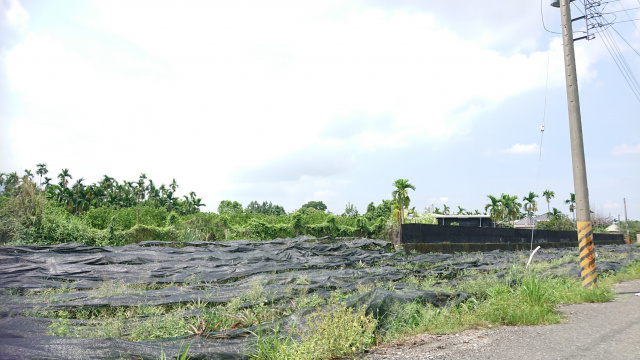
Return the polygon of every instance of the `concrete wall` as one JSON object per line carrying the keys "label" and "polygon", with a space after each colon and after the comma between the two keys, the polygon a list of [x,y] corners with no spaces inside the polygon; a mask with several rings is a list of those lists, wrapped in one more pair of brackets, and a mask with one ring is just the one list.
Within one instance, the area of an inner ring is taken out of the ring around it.
{"label": "concrete wall", "polygon": [[462,217],[458,218],[452,217],[445,217],[443,218],[437,218],[438,225],[443,226],[450,226],[454,222],[458,223],[458,226],[467,227],[493,227],[493,221],[489,218],[481,218],[483,219],[475,218],[468,218]]}
{"label": "concrete wall", "polygon": [[[482,244],[486,243],[497,244],[505,244],[512,243],[525,244],[530,244],[532,233],[531,229],[497,228],[488,228],[434,225],[418,224],[404,224],[402,227],[402,244],[412,243],[433,244],[449,243],[454,244],[461,243]],[[561,231],[535,230],[533,233],[533,243],[538,245],[549,243],[565,243],[577,245],[577,231]],[[603,243],[609,244],[614,243],[624,243],[624,238],[622,234],[599,233],[594,233],[594,244]]]}

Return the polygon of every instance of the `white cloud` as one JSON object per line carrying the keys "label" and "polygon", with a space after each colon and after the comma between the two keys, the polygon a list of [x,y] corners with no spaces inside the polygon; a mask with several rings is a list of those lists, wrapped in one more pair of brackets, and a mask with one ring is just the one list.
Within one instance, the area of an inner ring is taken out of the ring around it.
{"label": "white cloud", "polygon": [[[485,107],[478,107],[464,117],[452,116],[452,112],[474,99],[484,99],[487,107],[508,97],[542,85],[546,54],[539,52],[528,55],[517,54],[506,56],[464,40],[449,30],[438,26],[431,15],[418,12],[387,12],[373,8],[354,8],[335,2],[324,5],[303,5],[296,1],[283,3],[279,10],[261,2],[243,3],[190,3],[190,7],[176,8],[173,2],[154,1],[150,12],[146,2],[134,3],[111,1],[97,2],[100,10],[97,26],[126,38],[171,66],[167,88],[181,89],[180,96],[192,99],[185,105],[202,107],[201,100],[211,103],[202,110],[213,118],[224,117],[245,131],[271,120],[286,130],[273,140],[288,139],[288,149],[298,150],[329,123],[346,113],[364,111],[375,116],[387,113],[396,124],[392,132],[366,131],[354,139],[359,145],[395,147],[428,140],[444,141],[466,130],[468,121]],[[267,151],[273,156],[289,151],[281,148]],[[145,27],[140,26],[140,13],[145,13]],[[298,142],[302,130],[308,138]]]}
{"label": "white cloud", "polygon": [[526,155],[535,154],[539,152],[539,148],[538,144],[534,143],[530,144],[520,144],[518,143],[505,150],[505,152],[510,154],[517,155]]}
{"label": "white cloud", "polygon": [[633,145],[625,144],[615,146],[612,150],[612,154],[615,155],[623,155],[640,154],[640,143]]}
{"label": "white cloud", "polygon": [[[468,25],[463,33],[425,6],[422,11],[399,6],[387,11],[365,3],[284,1],[280,2],[187,2],[178,7],[174,1],[97,1],[97,11],[76,14],[83,22],[65,25],[76,34],[85,34],[94,47],[76,41],[79,37],[65,37],[62,32],[46,31],[55,21],[25,28],[29,18],[17,2],[0,2],[18,10],[11,17],[26,33],[0,60],[13,96],[26,106],[3,120],[1,140],[19,164],[37,164],[45,154],[89,179],[88,168],[129,180],[143,170],[158,181],[168,182],[177,174],[194,182],[205,179],[208,198],[219,199],[219,193],[236,189],[239,174],[254,175],[242,185],[270,187],[268,192],[289,181],[303,184],[295,192],[296,199],[330,188],[355,166],[351,153],[429,143],[437,146],[469,133],[478,115],[517,95],[544,87],[547,61],[546,45],[536,52],[537,37],[522,39],[521,19],[511,21],[506,8],[494,13],[504,2],[477,5],[464,3],[465,19],[480,19],[482,24],[499,22],[501,27]],[[561,40],[555,37],[551,45],[550,87],[564,87]],[[580,80],[583,73],[593,74],[587,47],[577,44]],[[450,19],[455,19],[461,10],[443,3]],[[516,145],[506,152],[527,153],[529,145]],[[498,49],[507,37],[509,51]],[[473,38],[464,35],[482,28]],[[522,21],[538,22],[538,15]],[[483,16],[477,16],[474,7],[481,8]],[[177,179],[186,188],[197,187]],[[305,175],[314,179],[300,180]]]}
{"label": "white cloud", "polygon": [[14,29],[20,31],[24,31],[27,29],[29,20],[29,15],[17,0],[9,0],[5,1],[0,1],[0,14],[5,18],[7,23]]}
{"label": "white cloud", "polygon": [[[179,158],[215,162],[224,174],[243,167],[256,167],[310,147],[338,147],[347,144],[370,150],[380,147],[399,147],[426,142],[445,142],[468,131],[475,115],[516,94],[543,86],[547,53],[504,55],[467,41],[434,21],[433,16],[425,13],[342,7],[336,2],[311,5],[294,1],[277,9],[262,2],[246,3],[197,2],[178,8],[173,1],[127,2],[98,1],[97,18],[88,16],[83,26],[94,26],[100,31],[120,38],[128,47],[114,41],[105,44],[111,60],[103,61],[69,39],[57,39],[53,34],[28,32],[23,42],[7,52],[5,63],[11,88],[30,104],[31,121],[18,123],[17,118],[10,119],[14,133],[27,134],[31,128],[56,128],[66,141],[43,142],[54,153],[62,146],[78,146],[82,143],[109,145],[115,141],[128,145],[110,148],[111,158],[125,158],[127,153],[144,153],[149,146],[163,147],[170,143]],[[384,118],[382,126],[359,125],[355,128],[334,131],[359,131],[349,136],[322,137],[326,128],[347,114],[364,113],[374,119]],[[13,137],[13,143],[24,142],[25,138]],[[234,156],[220,155],[231,150]],[[94,129],[85,135],[78,131]]]}

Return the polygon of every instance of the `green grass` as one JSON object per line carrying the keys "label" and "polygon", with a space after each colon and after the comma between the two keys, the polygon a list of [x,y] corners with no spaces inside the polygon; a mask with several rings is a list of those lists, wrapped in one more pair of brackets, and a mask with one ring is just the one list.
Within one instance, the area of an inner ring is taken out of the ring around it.
{"label": "green grass", "polygon": [[[143,306],[116,307],[78,308],[62,310],[54,310],[44,309],[25,315],[33,317],[51,318],[56,320],[48,327],[48,333],[53,336],[70,337],[117,337],[135,341],[140,340],[157,339],[197,334],[241,328],[262,324],[290,314],[301,307],[316,306],[326,302],[317,296],[311,295],[298,299],[298,304],[292,301],[283,308],[273,307],[262,304],[247,308],[239,308],[239,301],[234,301],[226,305],[213,305],[199,299],[183,305]],[[189,310],[201,310],[201,315],[193,316],[185,315]],[[73,320],[90,320],[80,323]]]}
{"label": "green grass", "polygon": [[472,294],[472,298],[456,306],[447,308],[439,308],[414,302],[409,304],[395,306],[390,313],[382,319],[378,330],[379,342],[387,342],[421,333],[446,334],[474,328],[485,328],[506,325],[540,325],[560,322],[563,318],[556,310],[558,305],[588,302],[606,302],[614,299],[615,295],[610,286],[618,282],[640,278],[640,261],[614,274],[600,276],[599,285],[596,289],[583,289],[580,280],[563,277],[542,277],[537,271],[529,271],[516,267],[506,276],[501,279],[489,276],[480,277],[458,283],[457,289]]}
{"label": "green grass", "polygon": [[[284,333],[278,326],[273,334],[264,336],[262,332],[258,332],[255,350],[249,357],[256,360],[274,360],[297,359],[303,360],[322,359],[331,359],[356,353],[368,348],[375,343],[375,330],[378,322],[370,315],[366,315],[365,308],[357,309],[349,308],[343,303],[336,302],[329,305],[328,309],[320,310],[310,315],[305,330],[297,331],[293,329]],[[293,340],[294,333],[299,340]]]}

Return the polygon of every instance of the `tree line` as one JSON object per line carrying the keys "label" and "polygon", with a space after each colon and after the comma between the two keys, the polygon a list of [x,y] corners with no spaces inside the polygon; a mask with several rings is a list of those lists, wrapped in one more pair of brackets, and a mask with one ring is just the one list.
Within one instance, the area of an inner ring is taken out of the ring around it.
{"label": "tree line", "polygon": [[[178,185],[174,178],[171,183],[158,186],[143,173],[136,181],[120,181],[106,175],[98,182],[86,185],[84,178],[74,179],[67,168],[62,169],[53,183],[45,164],[39,164],[35,172],[26,170],[22,176],[15,172],[0,175],[0,243],[22,239],[28,243],[48,243],[78,239],[91,245],[112,245],[144,240],[216,240],[245,239],[264,240],[302,235],[341,237],[357,236],[393,239],[399,237],[400,225],[406,222],[437,224],[434,213],[451,214],[450,208],[445,204],[442,211],[437,208],[420,213],[411,205],[410,192],[417,188],[407,179],[399,179],[391,184],[390,199],[383,199],[377,204],[370,202],[362,214],[352,203],[347,203],[341,215],[330,213],[323,201],[316,200],[307,202],[289,214],[283,207],[268,201],[252,201],[245,207],[237,201],[223,199],[218,206],[217,212],[201,212],[202,200],[193,192],[181,197],[176,196]],[[535,192],[530,192],[521,198],[511,195],[487,196],[489,201],[484,209],[494,221],[502,226],[510,226],[510,221],[532,215],[538,211]],[[576,225],[556,208],[550,209],[550,199],[555,196],[554,191],[547,190],[543,193],[551,220],[537,224],[550,230],[567,230]],[[470,212],[458,205],[458,215],[479,214],[478,210]],[[575,208],[575,196],[571,195],[566,201],[572,213]]]}
{"label": "tree line", "polygon": [[119,181],[105,174],[99,182],[86,185],[83,177],[76,179],[74,184],[70,184],[73,177],[66,167],[57,175],[58,182],[54,183],[52,178],[45,176],[49,173],[46,164],[38,164],[35,174],[27,169],[23,176],[18,176],[17,171],[6,174],[0,172],[0,187],[4,186],[3,193],[8,196],[13,195],[21,182],[34,181],[34,175],[38,176],[37,186],[45,193],[48,198],[54,200],[63,206],[72,214],[85,214],[89,209],[106,206],[118,209],[145,205],[164,208],[168,211],[183,215],[199,213],[201,207],[205,205],[199,197],[193,191],[181,198],[174,196],[179,186],[174,178],[169,185],[162,184],[158,186],[142,172],[136,181]]}

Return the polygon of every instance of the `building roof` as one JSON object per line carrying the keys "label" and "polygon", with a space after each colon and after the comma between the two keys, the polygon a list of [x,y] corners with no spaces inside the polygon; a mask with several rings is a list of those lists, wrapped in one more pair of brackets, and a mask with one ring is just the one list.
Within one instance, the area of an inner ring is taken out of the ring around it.
{"label": "building roof", "polygon": [[618,224],[613,224],[609,226],[605,229],[605,230],[609,232],[619,232],[620,230]]}
{"label": "building roof", "polygon": [[527,228],[535,227],[539,221],[548,221],[549,219],[549,215],[547,214],[537,215],[539,216],[530,217],[526,217],[522,219],[513,222],[513,226],[517,228],[524,227],[529,227]]}

